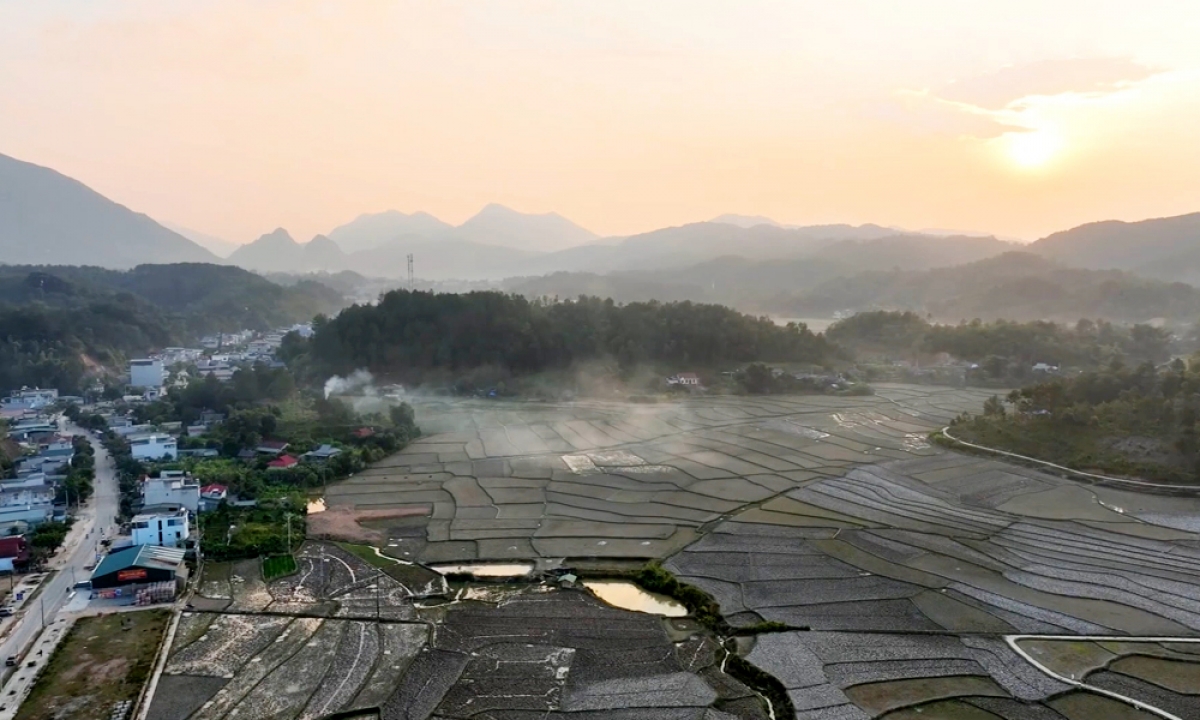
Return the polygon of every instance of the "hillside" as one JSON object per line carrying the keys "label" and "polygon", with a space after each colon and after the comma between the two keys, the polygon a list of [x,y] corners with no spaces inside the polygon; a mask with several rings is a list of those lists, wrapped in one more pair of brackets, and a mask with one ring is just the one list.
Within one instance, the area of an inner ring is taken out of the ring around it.
{"label": "hillside", "polygon": [[206,264],[142,265],[128,272],[90,267],[0,266],[0,388],[34,385],[57,387],[65,392],[79,391],[91,365],[121,366],[129,357],[171,345],[192,344],[200,334],[249,328],[263,330],[312,319],[317,314],[334,314],[347,304],[340,293],[308,279],[286,288],[238,268]]}
{"label": "hillside", "polygon": [[[983,259],[1003,252],[1013,246],[991,238],[903,235],[864,240],[840,240],[814,239],[805,236],[813,230],[789,231],[762,225],[747,229],[729,225],[715,229],[707,222],[698,233],[690,228],[685,237],[709,237],[712,249],[740,250],[737,256],[718,257],[673,268],[666,273],[655,270],[633,270],[600,275],[588,272],[572,273],[560,272],[537,277],[512,278],[504,282],[505,289],[532,297],[573,297],[583,292],[625,301],[686,299],[727,304],[748,311],[771,311],[778,296],[791,296],[837,278],[875,270],[920,270]],[[703,257],[703,247],[694,252],[678,251],[669,258]],[[777,247],[777,259],[750,259],[748,253],[769,254],[772,247]],[[674,245],[679,238],[667,233],[666,237],[644,242]],[[732,236],[743,239],[740,245],[729,240]],[[654,261],[647,257],[642,264],[652,266]]]}
{"label": "hillside", "polygon": [[1025,320],[1042,319],[1074,320],[1086,316],[1125,322],[1139,322],[1160,318],[1192,322],[1200,313],[1200,290],[1188,285],[1150,280],[1120,271],[1103,271],[1071,268],[1030,253],[1013,252],[965,265],[922,271],[870,272],[828,281],[815,288],[775,299],[774,311],[799,316],[825,316],[838,310],[893,309],[911,310],[949,322],[972,318]]}
{"label": "hillside", "polygon": [[50,169],[0,155],[0,262],[11,264],[67,263],[124,269],[144,263],[217,262],[217,257],[205,249],[157,223],[148,216],[133,211],[106,198],[79,182]]}
{"label": "hillside", "polygon": [[128,271],[115,271],[92,267],[56,266],[0,266],[0,301],[17,305],[33,303],[66,309],[118,299],[123,303],[133,302],[141,313],[158,313],[180,342],[194,339],[194,335],[247,328],[261,330],[311,319],[314,315],[335,313],[347,304],[341,293],[318,282],[307,279],[287,288],[240,268],[207,264],[175,264],[171,265],[142,265]]}
{"label": "hillside", "polygon": [[1200,266],[1200,212],[1186,215],[1133,222],[1109,221],[1090,223],[1052,234],[1032,244],[1029,251],[1070,265],[1093,269],[1120,269],[1168,280],[1196,280]]}

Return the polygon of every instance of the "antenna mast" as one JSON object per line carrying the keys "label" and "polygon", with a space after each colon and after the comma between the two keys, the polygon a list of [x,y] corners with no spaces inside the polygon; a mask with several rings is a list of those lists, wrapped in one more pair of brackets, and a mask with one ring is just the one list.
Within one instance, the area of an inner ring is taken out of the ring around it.
{"label": "antenna mast", "polygon": [[414,280],[414,255],[410,252],[407,256],[407,261],[408,283],[410,291],[414,290],[415,285]]}

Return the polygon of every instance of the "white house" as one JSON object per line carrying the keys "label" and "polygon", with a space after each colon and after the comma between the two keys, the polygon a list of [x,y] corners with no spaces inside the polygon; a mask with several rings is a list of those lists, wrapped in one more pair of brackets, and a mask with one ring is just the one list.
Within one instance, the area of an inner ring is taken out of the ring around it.
{"label": "white house", "polygon": [[699,386],[700,384],[700,378],[694,373],[680,373],[667,379],[668,385]]}
{"label": "white house", "polygon": [[198,480],[182,473],[163,473],[164,477],[146,479],[142,485],[143,506],[148,508],[161,506],[178,507],[195,513],[199,511],[200,499],[200,485]]}
{"label": "white house", "polygon": [[131,528],[133,544],[174,547],[183,547],[190,536],[187,510],[181,509],[174,512],[158,512],[139,514],[132,519]]}
{"label": "white house", "polygon": [[49,520],[53,514],[53,502],[55,491],[53,487],[48,485],[16,488],[0,491],[0,526],[20,522],[36,525]]}
{"label": "white house", "polygon": [[130,361],[130,386],[137,388],[159,388],[163,386],[165,376],[163,364],[160,359],[138,359]]}
{"label": "white house", "polygon": [[156,433],[152,434],[132,437],[129,441],[133,458],[140,460],[175,460],[178,456],[176,439],[168,435]]}

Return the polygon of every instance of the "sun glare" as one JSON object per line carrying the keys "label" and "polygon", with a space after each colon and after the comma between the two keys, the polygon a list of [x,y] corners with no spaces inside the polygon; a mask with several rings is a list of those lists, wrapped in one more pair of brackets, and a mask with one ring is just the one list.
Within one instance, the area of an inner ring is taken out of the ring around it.
{"label": "sun glare", "polygon": [[1012,133],[1005,136],[1006,140],[1006,151],[1010,159],[1017,165],[1023,168],[1033,169],[1043,167],[1057,155],[1061,147],[1061,141],[1053,134],[1044,130]]}

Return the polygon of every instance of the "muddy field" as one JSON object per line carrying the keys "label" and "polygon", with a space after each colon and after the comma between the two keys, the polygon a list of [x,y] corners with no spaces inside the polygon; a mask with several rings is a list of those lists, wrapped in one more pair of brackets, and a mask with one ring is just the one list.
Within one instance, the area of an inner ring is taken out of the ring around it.
{"label": "muddy field", "polygon": [[616,720],[761,718],[769,711],[758,694],[722,670],[724,649],[691,622],[610,608],[581,590],[546,585],[449,587],[422,564],[529,561],[537,570],[659,559],[679,578],[715,596],[728,623],[752,630],[738,642],[745,660],[777,681],[802,719],[1092,720],[1096,718],[1200,718],[1200,632],[1200,501],[1084,485],[1002,462],[949,452],[929,444],[926,436],[963,411],[978,411],[986,393],[942,388],[883,386],[875,397],[710,398],[662,404],[467,402],[418,406],[423,439],[367,471],[328,490],[329,528],[349,526],[348,539],[373,539],[379,551],[308,543],[295,575],[264,584],[252,565],[209,567],[195,613],[181,625],[164,680],[183,689],[152,709],[151,720],[214,718],[312,718],[357,708],[376,708],[383,718]]}

